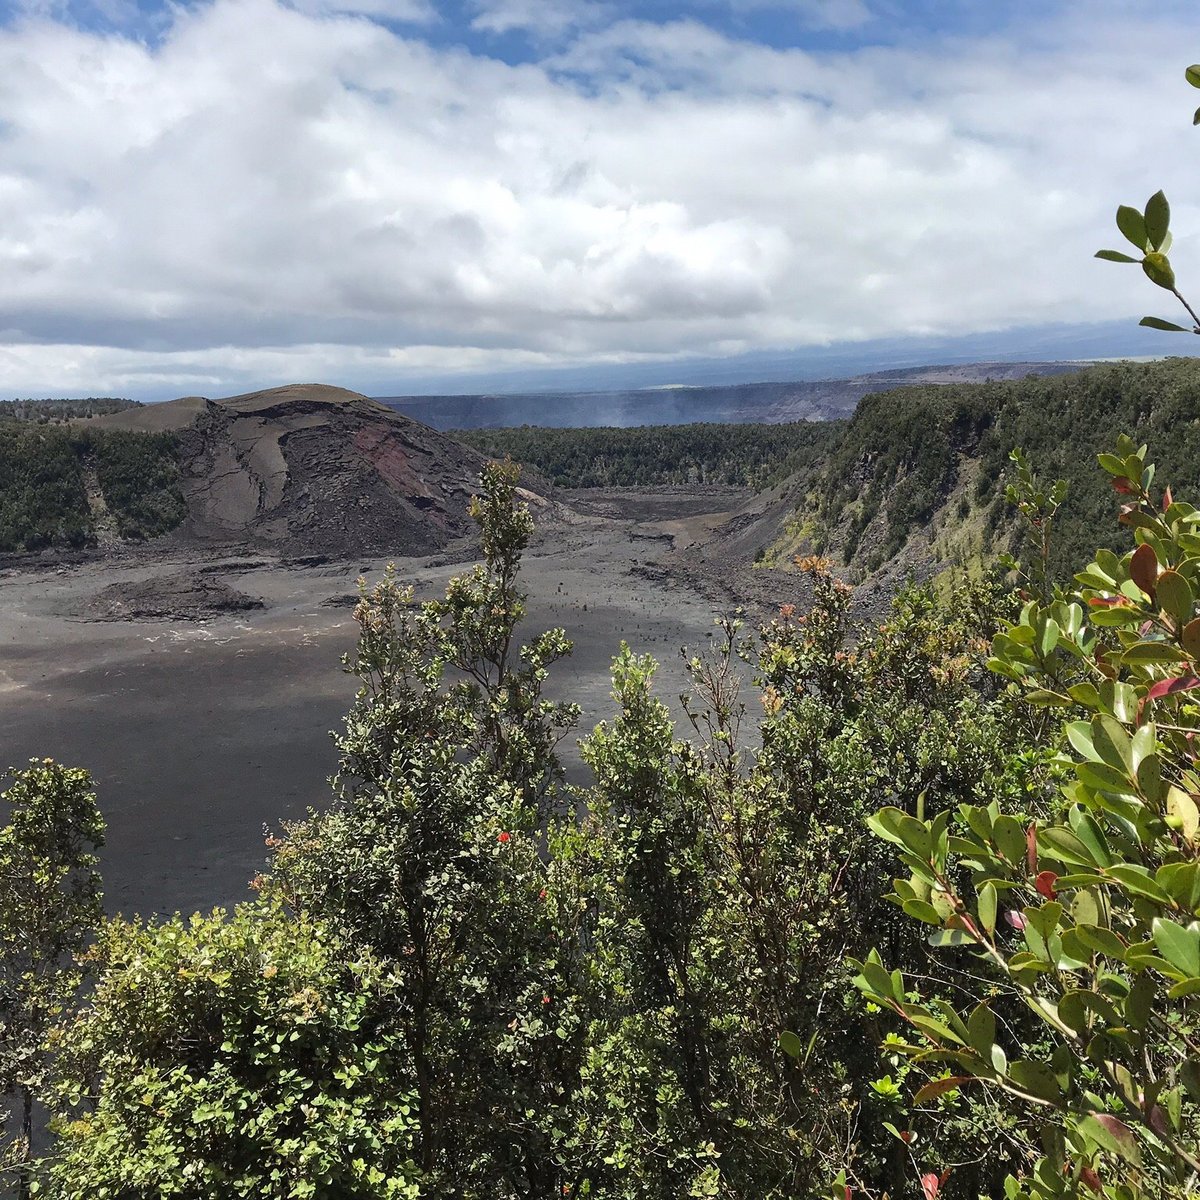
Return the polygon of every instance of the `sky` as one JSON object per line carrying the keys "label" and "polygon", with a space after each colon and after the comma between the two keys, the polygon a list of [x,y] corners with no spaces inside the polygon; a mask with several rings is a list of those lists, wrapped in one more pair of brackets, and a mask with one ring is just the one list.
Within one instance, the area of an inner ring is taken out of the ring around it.
{"label": "sky", "polygon": [[380,395],[801,377],[953,359],[1191,353],[1188,338],[1136,330],[1144,313],[1178,319],[1175,300],[1130,268],[1094,260],[1095,249],[1120,246],[1113,213],[1163,187],[1171,201],[1180,288],[1200,279],[1200,142],[1183,68],[1200,56],[1200,17],[1192,0],[424,0],[0,0],[0,397],[49,395],[216,396],[294,381],[325,381]]}

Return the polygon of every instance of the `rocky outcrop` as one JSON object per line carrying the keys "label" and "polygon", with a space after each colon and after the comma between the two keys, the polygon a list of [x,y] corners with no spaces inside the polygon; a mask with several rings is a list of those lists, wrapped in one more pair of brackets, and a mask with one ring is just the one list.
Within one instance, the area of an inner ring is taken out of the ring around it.
{"label": "rocky outcrop", "polygon": [[180,446],[181,485],[188,512],[179,536],[204,543],[232,543],[274,549],[285,555],[315,553],[342,556],[368,553],[406,555],[431,553],[470,531],[469,500],[484,460],[477,452],[360,394],[324,385],[294,385],[222,399],[189,398],[117,414],[97,422],[119,427],[175,430]]}

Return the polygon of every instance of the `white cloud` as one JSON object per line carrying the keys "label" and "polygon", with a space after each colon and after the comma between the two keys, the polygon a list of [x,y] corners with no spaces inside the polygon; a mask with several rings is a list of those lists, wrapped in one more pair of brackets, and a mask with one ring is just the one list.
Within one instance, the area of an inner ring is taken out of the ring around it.
{"label": "white cloud", "polygon": [[473,29],[493,34],[503,34],[519,30],[531,33],[536,38],[557,38],[569,30],[593,27],[607,19],[612,11],[610,5],[600,0],[476,0],[474,7],[475,15],[471,23]]}
{"label": "white cloud", "polygon": [[422,25],[434,22],[438,19],[437,8],[428,0],[290,0],[292,6],[302,12],[317,16],[335,14],[364,16],[375,20]]}
{"label": "white cloud", "polygon": [[[1148,30],[1102,5],[1043,33],[1036,46],[994,41],[820,56],[735,42],[698,22],[619,22],[578,35],[553,61],[522,67],[397,35],[373,21],[298,10],[267,0],[219,0],[178,13],[160,43],[88,33],[45,18],[0,31],[0,392],[139,388],[222,392],[221,379],[321,377],[391,386],[436,361],[446,370],[675,356],[1120,316],[1169,309],[1136,272],[1092,261],[1091,251],[1114,240],[1113,209],[1164,185],[1175,204],[1178,233],[1200,228],[1188,90],[1161,47],[1187,44],[1185,21]],[[1182,280],[1200,275],[1192,240],[1180,236],[1175,254]],[[385,4],[394,17],[410,0],[354,0],[357,14]]]}
{"label": "white cloud", "polygon": [[793,15],[803,23],[811,28],[845,31],[859,28],[871,20],[872,12],[866,0],[727,0],[734,11],[776,10]]}

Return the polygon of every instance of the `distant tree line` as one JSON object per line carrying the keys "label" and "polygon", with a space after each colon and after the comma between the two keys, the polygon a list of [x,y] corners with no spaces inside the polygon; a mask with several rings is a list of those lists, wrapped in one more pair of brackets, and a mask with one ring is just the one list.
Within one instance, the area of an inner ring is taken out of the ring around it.
{"label": "distant tree line", "polygon": [[70,398],[16,399],[12,401],[0,401],[0,419],[32,421],[43,423],[101,416],[140,406],[138,402],[126,398],[110,397],[88,397],[84,398]]}
{"label": "distant tree line", "polygon": [[774,424],[730,424],[708,423],[627,427],[567,428],[524,426],[513,428],[452,431],[451,435],[492,457],[510,456],[560,486],[581,488],[686,484],[728,485],[763,489],[816,462],[832,449],[845,426],[844,422],[801,422]]}

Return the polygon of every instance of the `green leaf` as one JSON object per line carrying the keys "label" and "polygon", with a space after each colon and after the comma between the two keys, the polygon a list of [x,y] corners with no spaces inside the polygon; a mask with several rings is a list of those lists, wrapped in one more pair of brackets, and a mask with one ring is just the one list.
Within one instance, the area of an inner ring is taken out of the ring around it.
{"label": "green leaf", "polygon": [[1196,1101],[1200,1101],[1200,1059],[1190,1057],[1179,1070],[1179,1078],[1191,1097]]}
{"label": "green leaf", "polygon": [[1191,619],[1194,602],[1194,595],[1191,587],[1185,578],[1175,570],[1169,569],[1160,573],[1157,582],[1157,599],[1159,607],[1171,615],[1180,626]]}
{"label": "green leaf", "polygon": [[1123,236],[1141,252],[1146,251],[1148,239],[1145,220],[1143,214],[1131,206],[1122,205],[1118,208],[1116,216],[1116,223]]}
{"label": "green leaf", "polygon": [[994,1015],[987,1003],[979,1003],[971,1012],[968,1022],[969,1045],[985,1058],[990,1058],[992,1046],[995,1040],[996,1024]]}
{"label": "green leaf", "polygon": [[[1136,642],[1122,653],[1121,662],[1127,666],[1170,664],[1186,661],[1188,656],[1169,643],[1162,641]],[[1167,572],[1163,574],[1174,574],[1174,572]]]}
{"label": "green leaf", "polygon": [[1188,83],[1197,88],[1200,88],[1200,65],[1192,65],[1187,68],[1185,72],[1185,77]]}
{"label": "green leaf", "polygon": [[1108,261],[1127,264],[1134,264],[1141,260],[1125,254],[1121,252],[1109,249],[1103,249],[1095,253],[1094,257]]}
{"label": "green leaf", "polygon": [[1168,919],[1154,918],[1152,928],[1154,943],[1164,958],[1188,977],[1200,976],[1200,927],[1194,923],[1186,928]]}
{"label": "green leaf", "polygon": [[1104,763],[1117,770],[1126,773],[1130,772],[1132,759],[1130,739],[1123,726],[1116,720],[1105,715],[1097,715],[1091,722],[1094,747]]}
{"label": "green leaf", "polygon": [[968,944],[974,944],[975,939],[963,930],[957,929],[938,929],[929,934],[927,940],[929,945],[936,948],[943,947],[955,947]]}
{"label": "green leaf", "polygon": [[1144,222],[1146,237],[1155,251],[1160,249],[1168,231],[1170,214],[1170,208],[1164,193],[1161,189],[1148,200],[1144,215]]}
{"label": "green leaf", "polygon": [[803,1043],[797,1034],[791,1031],[784,1031],[779,1034],[778,1039],[781,1050],[792,1059],[799,1059],[803,1051]]}
{"label": "green leaf", "polygon": [[993,823],[993,839],[1004,858],[1011,864],[1016,865],[1024,862],[1026,850],[1026,834],[1019,822],[1009,814],[1002,814]]}
{"label": "green leaf", "polygon": [[1060,1095],[1059,1085],[1052,1071],[1043,1064],[1031,1060],[1025,1059],[1012,1062],[1008,1067],[1007,1076],[1019,1088],[1041,1099],[1056,1103]]}
{"label": "green leaf", "polygon": [[1193,861],[1184,863],[1172,863],[1159,868],[1155,875],[1157,881],[1186,913],[1195,914],[1200,907],[1200,863]]}
{"label": "green leaf", "polygon": [[[1175,275],[1167,256],[1157,251],[1151,251],[1146,254],[1142,261],[1143,272],[1152,283],[1166,290],[1174,290],[1176,281]],[[1144,520],[1128,522],[1137,525],[1148,524]],[[1142,515],[1135,512],[1128,515],[1131,518]]]}
{"label": "green leaf", "polygon": [[943,925],[943,918],[933,906],[927,902],[919,899],[913,898],[904,901],[902,905],[903,910],[907,915],[925,923],[939,926]]}
{"label": "green leaf", "polygon": [[1200,827],[1200,812],[1194,799],[1187,793],[1173,785],[1168,790],[1166,802],[1166,814],[1168,826],[1178,830],[1188,842],[1194,842]]}
{"label": "green leaf", "polygon": [[1192,331],[1176,323],[1163,319],[1150,316],[1146,316],[1139,321],[1139,325],[1145,327],[1167,332],[1182,332],[1187,333]]}
{"label": "green leaf", "polygon": [[1090,863],[1101,867],[1108,866],[1114,859],[1103,830],[1093,816],[1081,807],[1075,805],[1068,814],[1069,825],[1076,836],[1085,845],[1090,856]]}
{"label": "green leaf", "polygon": [[993,882],[989,880],[983,884],[978,893],[977,902],[977,911],[982,926],[990,936],[994,931],[997,917],[998,897],[997,890]]}
{"label": "green leaf", "polygon": [[1170,896],[1150,877],[1146,869],[1133,864],[1121,863],[1107,868],[1107,875],[1121,884],[1126,890],[1153,900],[1165,906],[1170,906]]}
{"label": "green leaf", "polygon": [[972,1077],[968,1076],[950,1076],[929,1082],[920,1088],[913,1097],[913,1105],[920,1105],[931,1099],[935,1099],[956,1089],[962,1084],[971,1081]]}
{"label": "green leaf", "polygon": [[1126,948],[1118,936],[1105,926],[1080,924],[1076,926],[1075,932],[1077,937],[1090,949],[1106,955],[1118,961],[1123,961]]}

